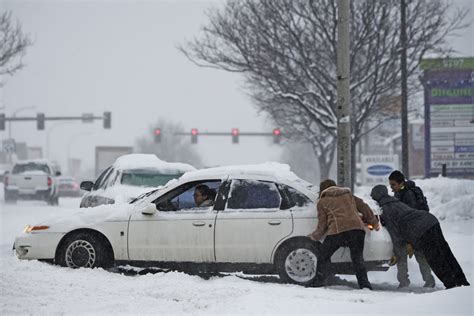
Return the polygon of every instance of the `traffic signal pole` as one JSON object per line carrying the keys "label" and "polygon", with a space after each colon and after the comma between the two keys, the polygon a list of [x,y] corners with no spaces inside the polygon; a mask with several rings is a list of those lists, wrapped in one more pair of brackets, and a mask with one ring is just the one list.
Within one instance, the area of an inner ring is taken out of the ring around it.
{"label": "traffic signal pole", "polygon": [[111,112],[104,112],[103,116],[86,115],[76,116],[45,116],[44,113],[38,113],[36,117],[18,117],[14,116],[10,117],[6,117],[3,113],[0,116],[0,126],[0,130],[4,130],[5,122],[28,121],[37,121],[37,128],[40,130],[44,130],[44,121],[80,121],[87,122],[97,120],[104,120],[104,128],[108,129],[111,128]]}

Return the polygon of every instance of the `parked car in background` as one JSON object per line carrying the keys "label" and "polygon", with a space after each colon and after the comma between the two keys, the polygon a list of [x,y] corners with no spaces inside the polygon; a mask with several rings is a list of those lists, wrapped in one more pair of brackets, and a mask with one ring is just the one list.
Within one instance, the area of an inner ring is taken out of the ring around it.
{"label": "parked car in background", "polygon": [[81,196],[81,192],[80,187],[76,180],[74,178],[70,177],[60,177],[59,180],[59,196],[62,197],[77,197]]}
{"label": "parked car in background", "polygon": [[[75,214],[26,227],[24,233],[16,238],[14,246],[19,259],[44,259],[70,268],[87,267],[109,267],[118,264],[172,268],[194,267],[203,271],[241,271],[254,273],[279,274],[282,281],[303,285],[310,285],[316,275],[317,251],[315,243],[306,236],[315,229],[317,222],[316,206],[318,189],[298,177],[285,165],[267,163],[262,165],[225,167],[198,170],[186,173],[176,181],[171,181],[165,186],[142,195],[129,204],[103,205],[90,212],[80,211]],[[392,244],[388,231],[383,227],[378,231],[366,231],[364,254],[365,263],[368,270],[387,270],[392,253]],[[351,273],[352,266],[349,250],[340,247],[331,258],[333,272],[338,273]],[[205,206],[197,199],[196,191],[204,186],[218,194]]]}
{"label": "parked car in background", "polygon": [[124,202],[127,202],[143,193],[164,185],[170,180],[178,178],[186,172],[196,170],[192,165],[181,163],[171,163],[160,160],[156,155],[150,154],[130,154],[119,157],[114,164],[101,173],[95,182],[85,181],[81,183],[80,188],[88,192],[83,197],[79,207],[93,207],[104,204],[113,204],[118,199]]}
{"label": "parked car in background", "polygon": [[23,161],[18,161],[13,167],[11,172],[4,176],[4,198],[6,202],[15,202],[18,200],[42,200],[51,205],[57,205],[59,193],[58,184],[58,178],[56,178],[62,174],[60,172],[55,170],[49,161],[45,160],[27,160]]}

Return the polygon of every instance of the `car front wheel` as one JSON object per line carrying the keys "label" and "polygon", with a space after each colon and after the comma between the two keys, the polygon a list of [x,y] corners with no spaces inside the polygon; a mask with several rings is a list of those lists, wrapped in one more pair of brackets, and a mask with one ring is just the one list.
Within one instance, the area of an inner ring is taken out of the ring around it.
{"label": "car front wheel", "polygon": [[106,267],[110,267],[110,260],[108,260],[107,251],[105,247],[101,241],[93,235],[84,233],[80,233],[69,238],[63,244],[58,254],[58,263],[62,266],[73,268],[85,268]]}
{"label": "car front wheel", "polygon": [[280,251],[276,260],[277,269],[281,280],[285,283],[291,283],[306,286],[311,285],[316,277],[317,259],[317,251],[314,243],[309,240],[294,242],[284,246]]}

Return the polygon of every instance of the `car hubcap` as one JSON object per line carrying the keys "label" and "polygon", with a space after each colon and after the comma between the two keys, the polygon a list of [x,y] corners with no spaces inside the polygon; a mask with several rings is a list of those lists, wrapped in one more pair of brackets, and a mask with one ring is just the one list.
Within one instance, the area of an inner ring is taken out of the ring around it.
{"label": "car hubcap", "polygon": [[76,240],[67,247],[66,254],[66,262],[67,266],[71,268],[88,267],[93,267],[95,262],[96,256],[95,250],[91,243],[87,241],[83,240]]}
{"label": "car hubcap", "polygon": [[290,278],[296,282],[300,283],[304,283],[310,281],[315,277],[316,273],[316,265],[317,259],[314,253],[308,249],[302,248],[297,249],[289,253],[285,261],[285,269],[287,274]]}

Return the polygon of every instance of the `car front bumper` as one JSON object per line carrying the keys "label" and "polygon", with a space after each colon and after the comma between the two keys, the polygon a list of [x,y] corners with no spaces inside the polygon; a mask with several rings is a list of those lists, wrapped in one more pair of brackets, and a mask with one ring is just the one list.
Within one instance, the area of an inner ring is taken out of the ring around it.
{"label": "car front bumper", "polygon": [[54,259],[57,247],[60,241],[65,234],[63,233],[24,233],[16,238],[13,247],[19,259],[26,259],[30,260],[35,259]]}

